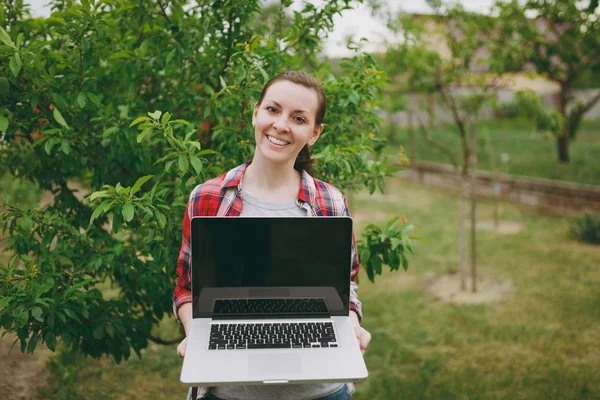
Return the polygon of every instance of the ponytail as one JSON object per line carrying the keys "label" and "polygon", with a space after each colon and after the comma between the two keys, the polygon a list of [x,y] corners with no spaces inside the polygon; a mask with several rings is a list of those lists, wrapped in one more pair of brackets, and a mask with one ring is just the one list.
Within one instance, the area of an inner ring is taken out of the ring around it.
{"label": "ponytail", "polygon": [[304,170],[312,176],[313,174],[313,166],[314,160],[311,159],[310,151],[307,143],[302,149],[298,155],[296,159],[294,164],[294,168],[300,172]]}

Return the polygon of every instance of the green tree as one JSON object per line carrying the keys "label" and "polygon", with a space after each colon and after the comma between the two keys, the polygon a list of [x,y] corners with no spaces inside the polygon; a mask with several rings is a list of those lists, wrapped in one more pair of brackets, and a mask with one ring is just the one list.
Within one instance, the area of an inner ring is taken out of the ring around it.
{"label": "green tree", "polygon": [[[260,1],[202,0],[190,3],[182,0],[134,1],[51,1],[51,17],[32,19],[21,2],[3,2],[0,15],[0,51],[0,131],[4,133],[0,155],[0,174],[10,173],[53,193],[54,201],[43,207],[22,207],[5,198],[1,216],[10,262],[0,265],[0,323],[5,333],[16,332],[22,351],[33,352],[39,342],[54,350],[59,339],[66,348],[96,357],[109,354],[119,361],[148,346],[148,341],[165,342],[151,336],[151,328],[170,312],[176,264],[181,238],[181,221],[188,195],[196,185],[250,158],[253,152],[252,108],[267,78],[282,70],[313,67],[310,71],[323,81],[329,102],[325,130],[315,148],[316,175],[348,192],[366,187],[372,192],[384,189],[384,178],[395,171],[389,159],[380,157],[384,142],[377,137],[376,96],[385,78],[370,55],[359,55],[343,60],[344,74],[336,79],[318,57],[324,37],[333,29],[333,16],[351,7],[351,0],[332,0],[319,7],[306,3],[295,12],[287,0],[278,5],[287,15],[261,17]],[[405,253],[413,250],[408,235],[413,226],[392,221],[383,229],[371,225],[359,247],[369,278],[374,279],[384,263],[395,269],[408,266]],[[108,296],[97,287],[102,283],[114,286],[116,294]]]}
{"label": "green tree", "polygon": [[558,84],[560,88],[558,98],[558,110],[564,122],[556,133],[558,160],[563,163],[569,163],[569,141],[575,139],[582,118],[600,99],[600,91],[586,101],[578,101],[574,98],[573,89],[581,86],[581,81],[594,81],[589,78],[600,73],[600,22],[598,18],[600,8],[597,0],[582,1],[578,2],[567,0],[532,0],[524,2],[514,0],[510,2],[500,2],[496,4],[500,24],[499,29],[504,33],[506,48],[514,50],[511,54],[513,68],[520,69],[526,64],[533,65],[537,73]]}
{"label": "green tree", "polygon": [[387,19],[389,28],[402,38],[401,44],[388,47],[383,67],[394,81],[403,83],[406,93],[421,93],[430,100],[433,94],[441,107],[448,111],[461,144],[461,153],[456,155],[442,145],[430,139],[425,125],[415,112],[418,127],[427,141],[445,153],[456,169],[460,169],[460,221],[459,248],[462,289],[466,289],[466,215],[467,201],[470,187],[471,207],[471,254],[472,290],[476,292],[476,269],[475,248],[476,244],[475,209],[476,123],[495,102],[496,90],[501,85],[501,77],[508,65],[503,50],[497,46],[501,39],[497,37],[495,19],[489,16],[467,11],[459,5],[447,5],[438,1],[430,2],[435,14],[415,16],[401,11]]}

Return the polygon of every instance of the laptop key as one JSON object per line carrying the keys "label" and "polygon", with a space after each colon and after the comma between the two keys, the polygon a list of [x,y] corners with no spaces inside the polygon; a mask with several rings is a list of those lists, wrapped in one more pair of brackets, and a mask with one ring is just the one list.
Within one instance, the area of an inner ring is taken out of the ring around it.
{"label": "laptop key", "polygon": [[236,344],[236,349],[245,349],[247,348],[245,344],[238,344],[237,346]]}
{"label": "laptop key", "polygon": [[337,347],[339,346],[335,343],[331,343],[330,345],[329,343],[329,347]]}
{"label": "laptop key", "polygon": [[217,347],[217,345],[213,343],[210,343],[209,346],[209,350],[215,350]]}
{"label": "laptop key", "polygon": [[219,344],[218,346],[217,344],[217,349],[220,350],[225,349],[226,347],[226,345],[224,344]]}
{"label": "laptop key", "polygon": [[227,347],[228,351],[230,349],[234,349],[235,347],[236,346],[232,344],[228,344]]}
{"label": "laptop key", "polygon": [[285,343],[283,344],[248,344],[247,347],[249,349],[287,349],[291,348],[289,343]]}

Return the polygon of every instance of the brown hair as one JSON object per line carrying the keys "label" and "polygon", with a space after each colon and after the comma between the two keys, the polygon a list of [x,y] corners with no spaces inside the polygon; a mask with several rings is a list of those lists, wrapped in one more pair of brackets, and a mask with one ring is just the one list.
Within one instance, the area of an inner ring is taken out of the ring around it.
{"label": "brown hair", "polygon": [[[315,128],[322,124],[326,111],[326,98],[322,87],[316,79],[306,73],[298,71],[286,71],[275,76],[265,85],[260,95],[258,102],[260,106],[269,87],[275,83],[281,81],[289,81],[315,91],[318,99],[318,104],[315,122]],[[305,170],[311,175],[313,175],[313,161],[311,158],[308,144],[302,148],[295,161],[294,168],[299,171]]]}

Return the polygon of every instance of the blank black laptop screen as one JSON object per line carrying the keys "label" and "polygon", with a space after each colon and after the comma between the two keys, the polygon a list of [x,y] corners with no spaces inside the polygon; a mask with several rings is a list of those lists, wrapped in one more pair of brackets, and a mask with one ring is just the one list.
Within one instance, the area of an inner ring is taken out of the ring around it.
{"label": "blank black laptop screen", "polygon": [[226,318],[279,316],[348,315],[351,259],[352,221],[349,217],[264,218],[260,217],[197,217],[192,219],[191,229],[193,314],[195,318]]}

